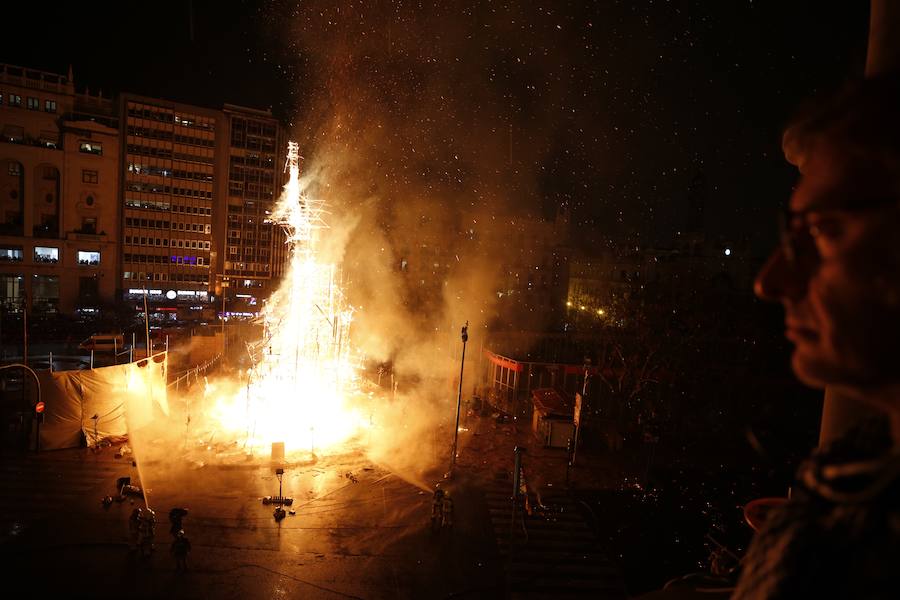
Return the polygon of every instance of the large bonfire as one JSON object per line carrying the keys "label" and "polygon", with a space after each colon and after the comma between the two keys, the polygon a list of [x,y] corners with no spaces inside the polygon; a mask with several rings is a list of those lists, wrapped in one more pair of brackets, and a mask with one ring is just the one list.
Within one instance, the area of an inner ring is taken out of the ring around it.
{"label": "large bonfire", "polygon": [[324,203],[303,193],[300,180],[298,144],[289,141],[286,166],[290,178],[270,219],[284,228],[290,249],[290,265],[280,288],[270,299],[262,313],[264,332],[262,340],[247,347],[254,365],[244,374],[240,392],[218,401],[213,413],[222,428],[232,433],[235,439],[243,438],[245,448],[255,453],[268,452],[274,442],[284,442],[287,452],[326,452],[342,445],[358,431],[363,420],[348,404],[357,386],[357,375],[352,361],[349,333],[353,310],[347,303],[337,280],[339,270],[336,265],[322,259],[318,250],[322,236],[326,231]]}

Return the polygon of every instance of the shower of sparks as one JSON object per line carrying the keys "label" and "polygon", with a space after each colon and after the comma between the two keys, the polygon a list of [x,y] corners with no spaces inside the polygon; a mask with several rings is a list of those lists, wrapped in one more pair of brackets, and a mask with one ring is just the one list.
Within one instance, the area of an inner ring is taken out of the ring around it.
{"label": "shower of sparks", "polygon": [[324,203],[303,193],[300,178],[298,144],[289,141],[286,167],[290,177],[280,201],[270,218],[284,228],[291,251],[290,264],[281,286],[263,310],[264,335],[261,341],[248,346],[254,365],[247,373],[239,393],[218,403],[215,413],[223,427],[244,438],[248,449],[260,453],[268,452],[273,442],[284,442],[287,452],[299,451],[326,452],[349,440],[363,425],[364,420],[348,404],[358,380],[352,361],[349,334],[353,310],[346,302],[338,282],[339,270],[335,264],[324,261],[317,250],[322,236],[326,231]]}

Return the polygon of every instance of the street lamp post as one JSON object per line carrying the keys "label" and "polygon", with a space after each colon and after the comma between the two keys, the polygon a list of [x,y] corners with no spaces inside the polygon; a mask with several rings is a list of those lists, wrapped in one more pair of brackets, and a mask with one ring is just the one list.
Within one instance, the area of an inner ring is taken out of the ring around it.
{"label": "street lamp post", "polygon": [[[146,284],[144,284],[143,304],[144,308],[145,332],[145,346],[146,348],[145,357],[148,358],[152,355],[150,341],[149,319],[148,304],[147,298],[148,292],[146,288]],[[93,356],[93,350],[92,352],[92,358]]]}
{"label": "street lamp post", "polygon": [[449,472],[452,475],[456,460],[458,437],[461,398],[463,383],[463,374],[465,355],[466,345],[468,338],[468,320],[462,328],[461,333],[461,337],[463,344],[460,372],[456,414],[456,423],[454,431],[454,439]]}
{"label": "street lamp post", "polygon": [[224,357],[226,349],[226,331],[225,327],[226,309],[226,289],[228,286],[228,280],[223,275],[221,288],[222,292],[222,310],[221,314],[222,336],[222,355],[224,361]]}
{"label": "street lamp post", "polygon": [[22,382],[23,396],[26,389],[24,372],[28,372],[32,377],[36,385],[37,393],[37,400],[35,404],[35,412],[39,414],[39,419],[37,422],[36,428],[35,451],[40,451],[40,424],[43,418],[43,405],[41,391],[40,381],[34,370],[23,363],[14,363],[12,364],[0,366],[0,370],[20,368],[23,372]]}
{"label": "street lamp post", "polygon": [[28,310],[28,297],[26,292],[23,297],[23,354],[22,358],[23,364],[27,366],[28,360],[28,316],[27,318]]}

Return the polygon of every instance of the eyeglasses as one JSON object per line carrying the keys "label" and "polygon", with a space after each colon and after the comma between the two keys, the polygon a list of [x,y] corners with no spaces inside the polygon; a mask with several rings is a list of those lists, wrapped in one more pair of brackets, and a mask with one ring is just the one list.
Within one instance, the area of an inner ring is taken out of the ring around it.
{"label": "eyeglasses", "polygon": [[780,247],[787,262],[792,265],[796,265],[802,261],[818,258],[818,253],[815,242],[815,238],[819,233],[818,229],[808,222],[809,211],[794,211],[786,206],[780,212],[778,222]]}
{"label": "eyeglasses", "polygon": [[[886,197],[857,202],[853,207],[814,207],[799,211],[790,210],[789,206],[784,206],[779,215],[778,223],[781,250],[787,262],[792,265],[807,264],[821,258],[816,239],[832,227],[841,215],[859,214],[898,206],[897,197]],[[813,223],[810,219],[810,215],[817,215]]]}

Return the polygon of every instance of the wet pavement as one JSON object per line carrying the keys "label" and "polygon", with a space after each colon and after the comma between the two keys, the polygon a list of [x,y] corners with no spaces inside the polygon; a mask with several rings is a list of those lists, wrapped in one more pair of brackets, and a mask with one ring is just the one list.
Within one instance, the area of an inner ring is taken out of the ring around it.
{"label": "wet pavement", "polygon": [[[167,459],[156,458],[141,467],[152,483],[146,491],[157,516],[156,551],[148,560],[129,550],[127,520],[141,500],[132,498],[103,507],[102,497],[116,494],[115,481],[125,475],[141,486],[141,477],[128,454],[118,457],[117,447],[3,455],[0,473],[0,547],[5,565],[38,596],[94,597],[120,593],[129,598],[506,598],[625,597],[619,568],[604,545],[591,513],[571,492],[613,485],[622,475],[614,457],[583,454],[566,475],[566,449],[544,448],[527,426],[468,412],[461,421],[460,448],[455,471],[442,485],[453,492],[456,517],[452,531],[431,532],[428,526],[431,492],[370,461],[361,450],[328,457],[311,457],[284,465],[283,494],[294,498],[293,513],[278,523],[262,497],[279,493],[273,464],[212,449],[206,460],[193,459],[161,478]],[[192,545],[186,573],[177,572],[170,545],[168,510],[176,505],[190,508],[183,526]],[[530,503],[514,514],[511,500],[514,447],[528,446],[523,461]],[[437,482],[445,469],[436,469],[425,480]]]}
{"label": "wet pavement", "polygon": [[[158,518],[155,553],[145,560],[129,550],[127,520],[139,500],[128,499],[103,507],[102,497],[115,494],[115,480],[125,475],[140,481],[128,458],[115,458],[115,447],[97,451],[78,449],[3,457],[0,502],[1,547],[7,572],[16,573],[23,588],[37,596],[93,597],[122,594],[126,598],[362,598],[503,597],[503,579],[495,545],[473,495],[463,481],[456,486],[458,520],[453,530],[432,534],[427,527],[431,495],[367,461],[360,453],[323,458],[302,467],[288,468],[283,481],[284,496],[295,496],[294,514],[276,523],[272,506],[261,503],[263,494],[277,495],[277,481],[270,465],[202,466],[202,485],[190,483],[189,476],[158,483],[147,492]],[[167,513],[172,506],[190,507],[183,526],[192,545],[187,573],[176,572]]]}

